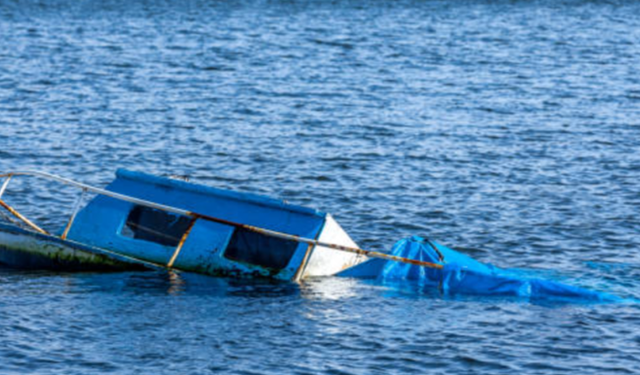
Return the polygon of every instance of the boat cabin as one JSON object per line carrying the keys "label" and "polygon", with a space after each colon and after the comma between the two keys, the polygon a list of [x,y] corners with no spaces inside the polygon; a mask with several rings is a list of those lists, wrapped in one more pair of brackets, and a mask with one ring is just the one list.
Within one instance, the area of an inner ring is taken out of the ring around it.
{"label": "boat cabin", "polygon": [[[181,270],[213,275],[232,276],[254,275],[289,280],[307,277],[332,275],[365,260],[364,256],[275,236],[252,230],[247,226],[349,247],[358,247],[329,214],[312,209],[257,195],[224,190],[127,170],[118,170],[115,179],[105,190],[131,197],[187,211],[194,215],[183,215],[99,194],[79,211],[66,236],[67,240],[125,255],[132,258]],[[216,221],[206,220],[212,216]]]}

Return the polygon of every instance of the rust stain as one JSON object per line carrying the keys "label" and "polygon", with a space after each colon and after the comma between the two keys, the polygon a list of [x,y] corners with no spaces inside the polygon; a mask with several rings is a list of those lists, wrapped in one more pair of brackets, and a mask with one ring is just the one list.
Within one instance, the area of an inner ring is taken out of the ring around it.
{"label": "rust stain", "polygon": [[265,229],[217,218],[207,215],[192,212],[188,212],[191,216],[231,226],[240,228],[270,236],[296,242],[306,243],[310,245],[325,247],[366,256],[394,261],[436,269],[442,269],[443,265],[395,256],[383,253],[335,244],[321,242],[317,240],[305,238],[298,236]]}
{"label": "rust stain", "polygon": [[43,229],[39,227],[21,214],[2,200],[0,198],[0,206],[4,207],[5,209],[36,231],[46,235],[51,235]]}
{"label": "rust stain", "polygon": [[189,235],[197,220],[197,218],[194,218],[190,223],[180,240],[171,258],[167,264],[168,269],[169,268],[173,267],[173,265],[178,256],[181,251],[184,244]]}
{"label": "rust stain", "polygon": [[[351,247],[328,243],[321,242],[315,239],[311,239],[239,223],[173,207],[162,205],[128,196],[107,191],[56,176],[44,173],[24,172],[17,173],[1,174],[0,178],[18,175],[34,175],[59,181],[63,183],[84,189],[103,195],[122,200],[162,210],[192,217],[193,220],[189,228],[185,233],[167,266],[171,267],[178,255],[194,223],[198,219],[202,219],[230,226],[247,230],[282,239],[301,243],[305,243],[311,246],[319,246],[362,255],[416,265],[431,268],[442,269],[444,265],[400,257],[378,252],[365,250],[359,248]],[[34,229],[39,232],[48,235],[48,233],[30,221],[0,199],[0,205]]]}
{"label": "rust stain", "polygon": [[304,257],[293,278],[293,282],[297,282],[301,280],[305,269],[312,252],[314,245],[310,244],[309,244],[306,250]]}

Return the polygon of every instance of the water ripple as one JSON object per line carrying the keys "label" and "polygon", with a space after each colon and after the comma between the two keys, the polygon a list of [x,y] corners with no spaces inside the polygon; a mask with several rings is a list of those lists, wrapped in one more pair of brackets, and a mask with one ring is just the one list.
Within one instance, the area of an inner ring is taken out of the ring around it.
{"label": "water ripple", "polygon": [[[0,170],[40,169],[104,186],[120,166],[164,175],[177,174],[214,186],[269,195],[332,212],[361,246],[387,251],[395,240],[411,234],[428,235],[484,261],[507,267],[534,268],[555,277],[639,300],[640,196],[640,92],[634,68],[640,65],[638,3],[627,1],[458,1],[332,2],[300,1],[121,1],[88,2],[11,0],[0,8]],[[167,373],[322,374],[491,373],[639,373],[638,305],[535,305],[516,300],[448,298],[407,285],[385,286],[350,280],[316,280],[300,285],[211,279],[188,274],[178,279],[162,273],[74,274],[0,270],[0,372],[8,374]],[[15,181],[5,197],[47,228],[56,228],[70,212],[73,191],[29,179],[29,184]]]}

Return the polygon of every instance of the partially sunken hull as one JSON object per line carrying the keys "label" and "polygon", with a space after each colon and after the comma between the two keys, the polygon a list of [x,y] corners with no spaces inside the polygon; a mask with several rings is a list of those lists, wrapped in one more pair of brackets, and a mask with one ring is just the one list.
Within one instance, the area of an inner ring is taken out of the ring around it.
{"label": "partially sunken hull", "polygon": [[11,268],[38,270],[71,271],[113,271],[136,270],[145,268],[138,262],[120,257],[116,254],[108,254],[96,249],[62,240],[58,238],[26,230],[13,225],[0,224],[0,263]]}
{"label": "partially sunken hull", "polygon": [[[0,262],[13,267],[72,270],[127,269],[135,265],[139,267],[160,267],[214,276],[261,277],[296,281],[304,278],[333,275],[365,261],[367,257],[357,253],[341,251],[331,247],[357,248],[356,244],[330,215],[319,211],[252,194],[237,193],[131,171],[119,170],[116,179],[105,190],[90,188],[98,195],[74,213],[62,236],[57,236],[25,230],[13,225],[0,224]],[[40,177],[52,178],[87,190],[87,186],[46,174],[34,173]]]}

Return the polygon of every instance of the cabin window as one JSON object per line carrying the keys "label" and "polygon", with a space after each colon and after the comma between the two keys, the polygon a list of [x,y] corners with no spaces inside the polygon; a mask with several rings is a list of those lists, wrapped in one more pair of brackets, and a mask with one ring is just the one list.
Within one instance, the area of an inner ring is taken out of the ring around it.
{"label": "cabin window", "polygon": [[121,234],[126,237],[152,242],[162,245],[174,247],[178,245],[182,237],[188,228],[191,221],[190,218],[143,206],[135,206],[130,212],[123,228]]}
{"label": "cabin window", "polygon": [[273,269],[282,269],[286,267],[297,249],[298,243],[273,237],[250,231],[240,228],[236,228],[226,249],[224,255],[228,259]]}

